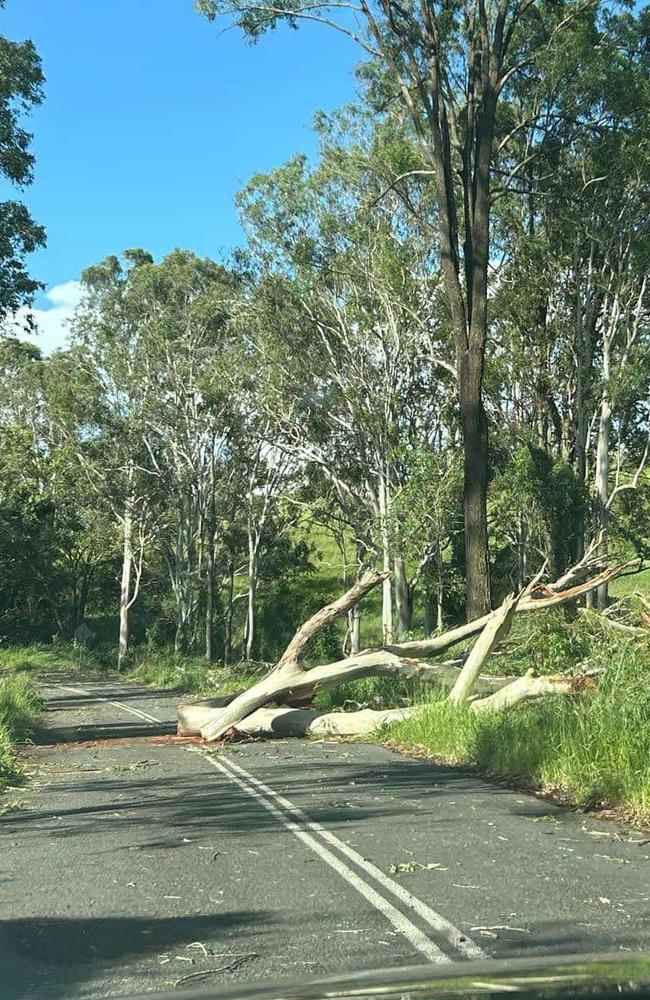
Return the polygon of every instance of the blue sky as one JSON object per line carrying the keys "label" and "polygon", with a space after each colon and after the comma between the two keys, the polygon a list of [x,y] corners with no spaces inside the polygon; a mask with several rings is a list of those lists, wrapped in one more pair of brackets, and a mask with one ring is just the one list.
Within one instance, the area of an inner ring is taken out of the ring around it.
{"label": "blue sky", "polygon": [[306,25],[296,32],[283,28],[250,47],[234,29],[221,35],[220,27],[195,14],[192,0],[8,0],[0,15],[0,32],[13,39],[32,38],[41,56],[47,78],[45,103],[29,119],[37,159],[34,183],[23,195],[33,214],[47,229],[49,246],[32,257],[31,271],[49,290],[38,302],[45,347],[59,336],[60,321],[75,301],[77,277],[86,265],[129,246],[145,246],[157,257],[178,246],[218,258],[242,240],[232,199],[251,174],[279,165],[296,150],[314,151],[311,122],[316,109],[337,107],[355,95],[354,65],[361,53],[346,37],[317,25]]}

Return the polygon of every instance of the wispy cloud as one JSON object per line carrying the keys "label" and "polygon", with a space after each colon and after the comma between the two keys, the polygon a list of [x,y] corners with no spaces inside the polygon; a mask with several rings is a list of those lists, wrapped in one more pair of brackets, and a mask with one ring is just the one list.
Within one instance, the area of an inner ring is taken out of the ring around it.
{"label": "wispy cloud", "polygon": [[[9,332],[21,339],[29,339],[39,346],[43,354],[48,354],[67,345],[69,331],[68,325],[75,309],[82,299],[82,290],[81,283],[75,279],[51,287],[45,294],[47,302],[44,308],[22,309],[17,313],[13,327]],[[37,331],[34,335],[25,333],[24,325],[28,314],[32,315]]]}

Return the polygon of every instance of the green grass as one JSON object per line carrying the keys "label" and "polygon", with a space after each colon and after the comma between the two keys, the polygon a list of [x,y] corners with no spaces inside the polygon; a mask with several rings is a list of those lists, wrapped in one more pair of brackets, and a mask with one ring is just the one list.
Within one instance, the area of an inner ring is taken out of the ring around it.
{"label": "green grass", "polygon": [[154,686],[174,689],[181,692],[207,695],[228,693],[247,687],[264,675],[266,666],[246,663],[225,667],[214,664],[208,665],[200,656],[186,656],[164,650],[137,650],[134,656],[132,666],[125,675],[129,679]]}
{"label": "green grass", "polygon": [[609,593],[612,598],[617,599],[637,592],[650,599],[650,567],[640,572],[621,576],[613,580],[609,586]]}
{"label": "green grass", "polygon": [[40,703],[31,678],[23,672],[8,674],[0,678],[0,788],[19,780],[20,773],[15,754],[16,745],[32,736],[40,707]]}
{"label": "green grass", "polygon": [[559,697],[522,705],[508,712],[472,713],[466,706],[455,707],[438,695],[432,696],[415,717],[390,728],[388,739],[407,749],[418,749],[450,763],[472,765],[488,776],[507,778],[522,784],[550,790],[575,804],[618,809],[640,822],[650,821],[650,650],[618,638],[605,643],[590,657],[591,665],[606,667],[594,694],[574,699]]}
{"label": "green grass", "polygon": [[18,645],[9,647],[0,647],[0,673],[55,669],[75,670],[80,669],[103,669],[101,656],[96,652],[65,641],[51,644]]}

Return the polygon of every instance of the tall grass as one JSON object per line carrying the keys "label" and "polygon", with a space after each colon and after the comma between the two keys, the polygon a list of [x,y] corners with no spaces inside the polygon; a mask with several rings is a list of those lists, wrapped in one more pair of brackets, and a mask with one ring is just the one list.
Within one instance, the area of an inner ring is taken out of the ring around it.
{"label": "tall grass", "polygon": [[263,676],[267,665],[245,663],[225,667],[215,664],[209,665],[199,656],[189,656],[178,654],[168,649],[149,650],[135,651],[131,667],[126,676],[130,679],[159,687],[169,688],[188,693],[202,694],[227,693],[247,687]]}
{"label": "tall grass", "polygon": [[14,673],[0,678],[0,788],[18,779],[19,773],[15,756],[15,746],[32,735],[40,707],[40,702],[31,678],[24,673]]}
{"label": "tall grass", "polygon": [[648,649],[618,639],[602,646],[591,658],[591,664],[606,666],[595,693],[575,699],[560,696],[518,706],[509,712],[473,713],[466,707],[457,707],[435,694],[415,717],[391,728],[388,738],[407,748],[419,748],[448,762],[473,765],[488,775],[507,777],[534,786],[554,790],[575,803],[622,809],[633,818],[650,821],[650,657]]}
{"label": "tall grass", "polygon": [[60,641],[52,644],[35,644],[0,647],[0,673],[36,670],[61,669],[69,670],[78,669],[101,669],[104,664],[100,652],[76,645],[71,642]]}

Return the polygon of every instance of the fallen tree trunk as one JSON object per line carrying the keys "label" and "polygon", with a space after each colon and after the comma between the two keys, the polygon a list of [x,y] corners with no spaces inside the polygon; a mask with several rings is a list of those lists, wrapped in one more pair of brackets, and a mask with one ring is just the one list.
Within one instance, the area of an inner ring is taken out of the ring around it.
{"label": "fallen tree trunk", "polygon": [[569,694],[577,694],[594,687],[596,672],[573,676],[559,675],[535,676],[530,670],[525,676],[518,678],[499,690],[485,698],[472,701],[470,705],[470,711],[477,712],[503,710],[511,707],[525,700],[536,699],[546,695]]}
{"label": "fallen tree trunk", "polygon": [[[444,690],[451,690],[459,677],[463,663],[462,659],[433,664],[398,658],[388,653],[384,660],[376,653],[366,653],[314,669],[318,669],[321,677],[318,688],[342,684],[340,667],[345,663],[347,671],[343,679],[348,680],[371,675],[389,675],[410,678],[418,677],[427,683]],[[179,719],[178,730],[180,735],[196,735],[207,725],[218,718],[218,710],[226,707],[244,692],[179,705],[178,712]],[[292,690],[291,696],[278,691],[274,700],[281,708],[269,710],[274,713],[282,711],[289,720],[288,711],[298,711],[296,707],[316,692],[311,669],[308,673],[309,686]],[[518,678],[510,676],[496,676],[480,674],[476,680],[474,691],[485,697],[507,686]],[[265,709],[257,709],[254,713],[232,727],[238,731],[250,733],[249,720],[258,718]],[[313,713],[314,717],[320,717],[324,714],[314,709],[301,709]],[[330,713],[338,718],[358,713]]]}
{"label": "fallen tree trunk", "polygon": [[[384,573],[367,573],[343,596],[320,610],[299,628],[275,667],[261,680],[225,706],[205,712],[199,729],[205,740],[216,740],[234,728],[244,731],[243,720],[270,703],[281,704],[291,700],[304,700],[320,689],[340,684],[365,676],[386,674],[426,678],[438,675],[442,665],[423,662],[421,657],[440,652],[477,633],[483,633],[468,656],[455,683],[452,697],[455,702],[467,700],[476,686],[482,665],[508,630],[515,612],[541,610],[570,601],[602,585],[620,572],[624,567],[613,567],[576,586],[559,591],[533,583],[541,595],[536,597],[527,590],[520,595],[507,598],[503,605],[483,618],[429,640],[388,645],[378,649],[365,651],[347,659],[306,669],[300,659],[308,643],[319,630],[346,613],[385,578]],[[510,679],[499,685],[502,706],[522,700],[523,684],[508,695],[504,694],[519,681]],[[569,572],[564,578],[573,579]]]}
{"label": "fallen tree trunk", "polygon": [[473,690],[483,664],[502,639],[508,634],[513,616],[517,606],[519,598],[514,595],[509,595],[504,601],[500,608],[491,615],[485,627],[474,644],[449,696],[451,702],[457,704],[466,701]]}
{"label": "fallen tree trunk", "polygon": [[[261,708],[239,722],[235,728],[236,732],[256,736],[298,737],[303,736],[319,737],[328,736],[358,736],[367,735],[388,724],[408,718],[417,710],[412,707],[399,709],[377,710],[368,709],[352,712],[335,712],[325,713],[312,709],[274,708]],[[202,705],[188,705],[179,707],[179,725],[178,730],[180,735],[196,735],[200,733],[205,722],[209,720],[210,708]]]}

